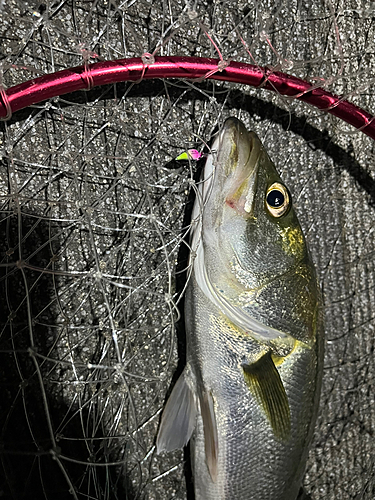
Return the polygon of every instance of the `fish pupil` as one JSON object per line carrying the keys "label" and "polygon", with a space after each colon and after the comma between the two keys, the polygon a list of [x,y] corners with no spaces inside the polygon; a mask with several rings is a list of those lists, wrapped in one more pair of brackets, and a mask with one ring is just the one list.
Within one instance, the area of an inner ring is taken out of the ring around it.
{"label": "fish pupil", "polygon": [[276,189],[270,191],[267,196],[267,201],[268,205],[274,208],[278,208],[282,206],[284,204],[285,198],[282,192]]}

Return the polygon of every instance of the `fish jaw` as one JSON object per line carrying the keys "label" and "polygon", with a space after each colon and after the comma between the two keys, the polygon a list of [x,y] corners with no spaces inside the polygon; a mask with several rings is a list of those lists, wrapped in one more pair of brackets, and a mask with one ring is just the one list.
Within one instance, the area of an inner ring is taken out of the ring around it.
{"label": "fish jaw", "polygon": [[[216,152],[216,159],[213,155],[213,174],[206,208],[207,216],[205,220],[205,232],[213,230],[223,223],[222,219],[233,210],[244,217],[251,216],[257,184],[258,158],[260,151],[260,145],[254,133],[248,132],[242,122],[234,118],[229,118],[225,123],[221,132],[212,149]],[[209,174],[210,166],[209,164],[205,176]]]}
{"label": "fish jaw", "polygon": [[197,197],[192,214],[192,227],[191,236],[193,250],[199,245],[202,235],[202,213],[204,218],[205,233],[204,238],[209,242],[211,233],[223,224],[223,218],[234,210],[244,216],[251,215],[257,178],[257,161],[260,149],[260,144],[253,133],[247,131],[243,123],[235,118],[228,118],[214,142],[204,168],[203,175],[198,187]]}

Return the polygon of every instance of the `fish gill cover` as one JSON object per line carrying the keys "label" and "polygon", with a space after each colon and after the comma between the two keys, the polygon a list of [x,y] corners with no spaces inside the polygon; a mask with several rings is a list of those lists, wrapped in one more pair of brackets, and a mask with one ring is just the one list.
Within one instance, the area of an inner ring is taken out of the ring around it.
{"label": "fish gill cover", "polygon": [[[316,267],[324,296],[327,344],[320,411],[303,486],[312,499],[374,499],[375,364],[374,355],[375,270],[374,265],[374,144],[370,138],[325,113],[279,95],[226,83],[162,80],[129,84],[117,84],[59,97],[15,114],[0,130],[0,304],[1,460],[0,493],[4,498],[65,498],[134,499],[191,498],[190,480],[186,483],[183,451],[156,457],[155,440],[160,416],[177,364],[184,365],[184,330],[179,318],[187,274],[187,234],[189,227],[189,193],[197,173],[195,162],[178,163],[173,160],[189,148],[202,152],[214,131],[229,116],[236,116],[259,135],[290,190]],[[73,1],[48,1],[0,0],[0,57],[2,86],[8,87],[40,75],[82,64],[148,54],[216,57],[266,66],[302,77],[350,100],[374,114],[374,4],[366,1],[277,1],[153,2],[145,0]]]}

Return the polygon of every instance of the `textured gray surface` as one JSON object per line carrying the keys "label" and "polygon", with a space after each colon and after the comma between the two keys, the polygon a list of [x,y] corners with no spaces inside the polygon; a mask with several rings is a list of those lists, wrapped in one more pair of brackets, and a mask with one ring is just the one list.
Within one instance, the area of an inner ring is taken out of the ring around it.
{"label": "textured gray surface", "polygon": [[[317,267],[324,294],[327,343],[321,408],[304,484],[312,499],[374,499],[374,302],[374,142],[339,121],[309,107],[263,91],[222,84],[187,82],[160,83],[106,88],[53,100],[15,117],[1,129],[0,201],[1,301],[0,369],[2,397],[0,416],[3,472],[0,488],[4,498],[66,498],[70,488],[75,498],[186,499],[182,451],[157,457],[153,448],[160,412],[177,363],[175,306],[181,298],[182,285],[175,286],[175,267],[181,240],[185,232],[183,216],[193,173],[188,166],[167,163],[187,146],[201,147],[227,116],[236,115],[257,132],[290,188]],[[49,1],[42,5],[30,1],[0,0],[1,58],[4,85],[10,86],[42,73],[77,65],[90,55],[90,61],[142,55],[160,46],[159,54],[215,56],[209,33],[225,58],[252,62],[241,41],[241,36],[258,64],[272,66],[321,83],[374,113],[374,8],[371,2],[249,2],[220,1],[187,6],[178,2],[119,1]]]}

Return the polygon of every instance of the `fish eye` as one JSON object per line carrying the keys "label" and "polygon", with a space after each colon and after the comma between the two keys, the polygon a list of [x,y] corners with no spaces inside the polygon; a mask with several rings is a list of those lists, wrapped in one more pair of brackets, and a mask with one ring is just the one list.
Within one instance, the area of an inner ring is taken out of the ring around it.
{"label": "fish eye", "polygon": [[271,185],[267,190],[266,195],[266,206],[270,214],[275,217],[280,217],[286,213],[290,205],[290,196],[288,191],[286,187],[281,184],[276,182]]}

